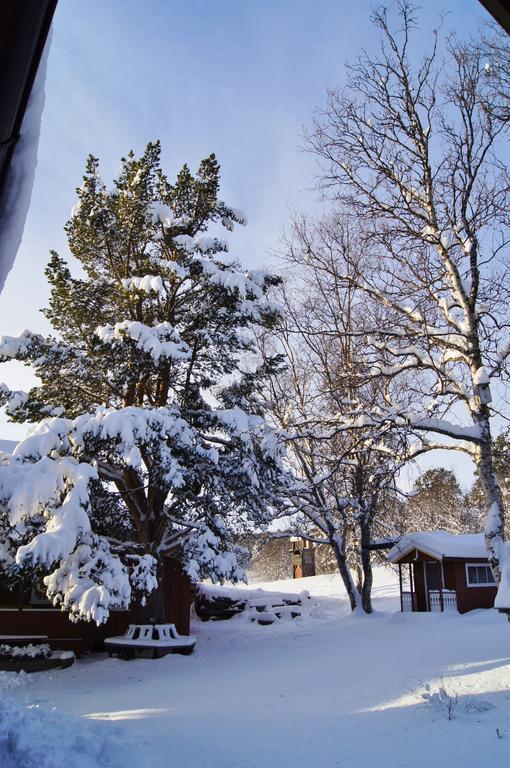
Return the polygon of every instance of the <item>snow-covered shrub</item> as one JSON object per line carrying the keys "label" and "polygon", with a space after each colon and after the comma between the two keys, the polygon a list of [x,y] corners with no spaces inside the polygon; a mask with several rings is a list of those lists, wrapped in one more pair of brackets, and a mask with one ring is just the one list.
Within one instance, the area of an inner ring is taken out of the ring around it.
{"label": "snow-covered shrub", "polygon": [[432,690],[430,684],[425,684],[425,692],[421,694],[421,697],[432,710],[445,716],[448,720],[452,720],[459,701],[459,694],[457,690],[448,690],[443,680],[437,686],[437,690]]}
{"label": "snow-covered shrub", "polygon": [[433,685],[429,684],[424,685],[425,691],[420,694],[420,699],[425,702],[427,706],[433,713],[438,714],[451,721],[460,713],[471,714],[479,714],[494,709],[494,704],[477,696],[469,695],[467,696],[462,693],[460,683],[453,681],[446,682],[442,679]]}
{"label": "snow-covered shrub", "polygon": [[28,644],[24,646],[12,646],[5,644],[0,644],[0,658],[18,660],[25,659],[43,659],[48,658],[51,654],[51,647],[47,644]]}
{"label": "snow-covered shrub", "polygon": [[471,696],[467,699],[464,706],[466,712],[478,714],[479,713],[488,711],[495,708],[495,705],[490,702],[486,700]]}

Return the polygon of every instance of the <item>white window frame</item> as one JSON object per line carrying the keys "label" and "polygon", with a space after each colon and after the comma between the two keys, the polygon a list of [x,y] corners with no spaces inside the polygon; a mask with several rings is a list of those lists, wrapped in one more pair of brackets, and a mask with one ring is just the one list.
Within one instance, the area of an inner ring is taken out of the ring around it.
{"label": "white window frame", "polygon": [[487,563],[465,563],[466,584],[468,588],[487,587],[491,587],[496,588],[496,584],[495,581],[490,582],[470,583],[468,567],[479,567],[490,568],[490,565]]}

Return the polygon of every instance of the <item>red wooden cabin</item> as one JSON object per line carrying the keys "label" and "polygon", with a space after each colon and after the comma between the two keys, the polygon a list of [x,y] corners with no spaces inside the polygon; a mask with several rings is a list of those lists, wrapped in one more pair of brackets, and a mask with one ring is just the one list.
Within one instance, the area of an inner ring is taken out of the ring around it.
{"label": "red wooden cabin", "polygon": [[[48,637],[50,645],[55,648],[74,651],[78,654],[82,651],[102,650],[105,637],[123,634],[134,619],[130,611],[112,611],[107,622],[99,627],[92,622],[70,622],[67,613],[55,608],[37,592],[17,592],[4,589],[0,587],[0,635],[44,635]],[[174,623],[179,633],[185,635],[190,635],[191,584],[189,579],[183,572],[178,560],[168,557],[166,561],[164,584],[159,587],[165,590],[165,622]]]}
{"label": "red wooden cabin", "polygon": [[434,611],[457,610],[461,614],[474,609],[493,607],[497,590],[487,557],[483,534],[451,534],[444,531],[418,532],[401,537],[389,552],[387,556],[390,562],[399,565],[401,611]]}

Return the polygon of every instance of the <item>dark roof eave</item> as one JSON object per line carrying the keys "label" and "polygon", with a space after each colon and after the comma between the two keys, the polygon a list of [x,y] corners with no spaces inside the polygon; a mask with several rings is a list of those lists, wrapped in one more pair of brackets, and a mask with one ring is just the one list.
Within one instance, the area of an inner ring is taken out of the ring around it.
{"label": "dark roof eave", "polygon": [[510,34],[510,10],[506,1],[506,3],[499,0],[480,0],[481,3],[488,12],[507,34]]}
{"label": "dark roof eave", "polygon": [[3,0],[0,4],[0,210],[2,193],[6,183],[9,167],[14,149],[20,133],[24,116],[58,0]]}

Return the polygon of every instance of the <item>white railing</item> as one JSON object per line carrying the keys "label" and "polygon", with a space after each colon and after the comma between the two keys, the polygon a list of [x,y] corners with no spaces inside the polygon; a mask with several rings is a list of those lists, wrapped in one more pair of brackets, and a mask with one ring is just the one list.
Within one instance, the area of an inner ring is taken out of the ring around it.
{"label": "white railing", "polygon": [[415,610],[415,597],[414,593],[408,592],[402,592],[402,611],[406,612]]}
{"label": "white railing", "polygon": [[[429,590],[429,595],[430,611],[457,610],[457,606],[456,591],[443,589],[441,592],[438,590]],[[442,596],[442,602],[440,601]]]}

